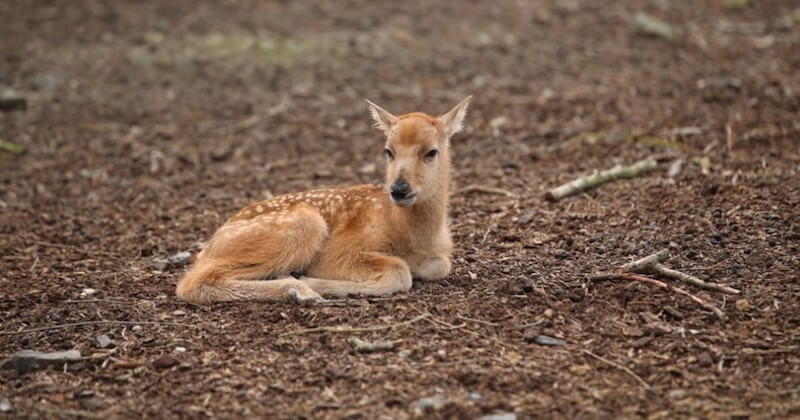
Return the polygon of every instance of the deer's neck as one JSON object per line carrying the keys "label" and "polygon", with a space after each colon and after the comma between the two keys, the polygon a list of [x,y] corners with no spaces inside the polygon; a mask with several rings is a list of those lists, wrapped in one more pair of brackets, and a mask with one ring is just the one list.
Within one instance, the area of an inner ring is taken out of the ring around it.
{"label": "deer's neck", "polygon": [[448,175],[442,178],[440,183],[435,189],[435,194],[426,201],[418,202],[411,206],[406,208],[402,208],[397,206],[392,206],[392,216],[395,226],[402,226],[409,231],[415,231],[421,233],[422,231],[434,234],[441,232],[442,227],[447,223],[449,200],[449,187],[450,181]]}

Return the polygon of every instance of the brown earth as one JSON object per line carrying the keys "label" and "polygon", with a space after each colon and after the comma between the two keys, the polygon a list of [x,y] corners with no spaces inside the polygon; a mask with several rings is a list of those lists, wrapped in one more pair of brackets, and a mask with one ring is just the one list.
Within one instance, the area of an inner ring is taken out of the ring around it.
{"label": "brown earth", "polygon": [[[724,1],[498,1],[494,2],[248,1],[14,1],[0,2],[0,89],[13,88],[27,99],[28,110],[0,113],[0,138],[27,148],[23,156],[0,151],[0,357],[28,348],[44,351],[79,349],[87,361],[35,373],[0,371],[0,415],[65,417],[468,418],[509,411],[520,417],[800,417],[800,117],[800,1],[760,0],[742,8],[729,8]],[[184,268],[156,271],[149,262],[195,248],[238,208],[268,195],[319,187],[381,181],[382,138],[371,126],[364,97],[394,111],[445,111],[469,93],[475,95],[465,131],[453,140],[456,189],[472,184],[506,189],[515,194],[454,193],[451,209],[455,248],[453,272],[446,281],[416,284],[410,293],[389,300],[354,298],[338,306],[299,307],[288,303],[243,303],[196,307],[175,300],[174,287]],[[589,277],[662,248],[670,248],[668,266],[743,290],[737,297],[679,285],[726,312],[724,320],[671,290],[626,281],[589,282]],[[653,156],[661,162],[657,171],[554,203],[543,200],[545,190],[588,172]],[[400,323],[429,312],[430,318],[375,332],[284,334],[318,326],[377,326]],[[638,33],[633,22],[640,11],[668,22],[675,32],[672,40]],[[364,355],[351,349],[349,338],[397,340],[394,351]],[[564,339],[567,346],[542,346],[529,341],[538,334]],[[114,341],[114,349],[99,349],[94,338],[105,333]],[[678,158],[687,161],[672,178],[669,169]],[[129,321],[66,327],[70,322]]]}

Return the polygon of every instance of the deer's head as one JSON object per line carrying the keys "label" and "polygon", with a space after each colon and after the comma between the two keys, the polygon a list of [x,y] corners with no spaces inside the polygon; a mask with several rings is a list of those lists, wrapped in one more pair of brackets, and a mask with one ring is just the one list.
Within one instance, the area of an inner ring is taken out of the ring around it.
{"label": "deer's head", "polygon": [[407,207],[419,202],[426,202],[432,200],[446,200],[450,166],[449,145],[450,137],[461,130],[471,95],[442,116],[435,117],[422,113],[413,113],[396,116],[367,100],[376,126],[387,135],[384,152],[387,161],[386,182],[392,202],[401,207]]}

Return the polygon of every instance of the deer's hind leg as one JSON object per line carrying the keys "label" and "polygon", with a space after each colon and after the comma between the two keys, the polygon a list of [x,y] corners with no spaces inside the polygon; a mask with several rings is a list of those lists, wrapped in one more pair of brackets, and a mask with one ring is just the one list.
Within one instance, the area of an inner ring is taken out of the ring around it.
{"label": "deer's hind leg", "polygon": [[[206,248],[199,254],[194,264],[178,284],[177,293],[179,298],[196,303],[206,303],[239,300],[275,300],[292,299],[298,301],[316,300],[322,297],[305,283],[289,276],[292,271],[301,271],[313,262],[328,236],[327,224],[316,209],[306,204],[297,204],[283,212],[266,213],[250,219],[236,221],[223,225],[214,235]],[[262,280],[278,276],[276,280]]]}

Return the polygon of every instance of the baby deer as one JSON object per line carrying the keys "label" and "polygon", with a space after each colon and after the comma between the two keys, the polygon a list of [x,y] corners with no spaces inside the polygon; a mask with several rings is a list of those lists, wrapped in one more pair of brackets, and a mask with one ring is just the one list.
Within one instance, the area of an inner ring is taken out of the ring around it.
{"label": "baby deer", "polygon": [[[322,295],[345,296],[349,294],[384,295],[410,290],[413,279],[440,279],[450,274],[452,243],[448,225],[448,204],[450,177],[449,138],[461,130],[471,96],[443,115],[434,117],[424,113],[413,113],[397,116],[368,101],[375,126],[385,132],[386,186],[362,185],[340,189],[327,189],[288,194],[251,204],[237,213],[218,229],[177,286],[177,297],[190,302],[205,303],[240,300],[269,300],[290,299],[298,303],[320,301]],[[296,279],[292,274],[300,272],[303,276]]]}

